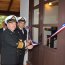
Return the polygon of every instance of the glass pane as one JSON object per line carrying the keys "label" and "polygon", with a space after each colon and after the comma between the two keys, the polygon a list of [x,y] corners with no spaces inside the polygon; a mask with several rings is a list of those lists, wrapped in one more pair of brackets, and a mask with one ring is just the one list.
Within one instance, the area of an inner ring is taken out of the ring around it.
{"label": "glass pane", "polygon": [[[43,24],[57,24],[58,22],[58,2],[54,1],[52,2],[46,3],[44,6],[44,19]],[[52,4],[49,4],[50,3]]]}
{"label": "glass pane", "polygon": [[59,4],[58,0],[53,0],[52,2],[46,3],[44,5],[44,19],[43,23],[45,26],[43,28],[44,36],[43,40],[44,38],[44,45],[45,45],[51,48],[57,48],[57,35],[56,35],[49,39],[50,36],[54,34],[57,30],[58,18],[58,11],[59,9],[58,2]]}
{"label": "glass pane", "polygon": [[44,45],[47,45],[47,35],[51,36],[49,35],[51,35],[51,31],[46,31],[45,28],[52,28],[50,27],[43,27],[44,33]]}
{"label": "glass pane", "polygon": [[39,9],[35,9],[34,12],[34,17],[33,24],[39,24]]}
{"label": "glass pane", "polygon": [[33,27],[32,29],[33,33],[33,41],[37,43],[38,43],[38,28]]}
{"label": "glass pane", "polygon": [[34,6],[35,6],[39,4],[39,0],[34,0]]}
{"label": "glass pane", "polygon": [[57,27],[45,26],[44,28],[43,26],[44,36],[43,37],[44,41],[44,45],[45,45],[51,48],[57,48],[57,35],[56,35],[50,39],[48,39],[49,37],[57,31]]}

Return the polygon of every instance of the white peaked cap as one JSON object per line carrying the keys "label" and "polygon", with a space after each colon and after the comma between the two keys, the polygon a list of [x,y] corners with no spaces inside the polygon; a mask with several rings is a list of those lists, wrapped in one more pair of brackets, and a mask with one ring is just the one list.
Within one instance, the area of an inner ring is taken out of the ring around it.
{"label": "white peaked cap", "polygon": [[25,20],[26,22],[26,18],[22,17],[18,17],[18,21],[21,20]]}
{"label": "white peaked cap", "polygon": [[15,19],[17,23],[17,21],[18,21],[16,16],[15,15],[11,15],[5,18],[5,22],[7,25],[7,21],[10,19]]}

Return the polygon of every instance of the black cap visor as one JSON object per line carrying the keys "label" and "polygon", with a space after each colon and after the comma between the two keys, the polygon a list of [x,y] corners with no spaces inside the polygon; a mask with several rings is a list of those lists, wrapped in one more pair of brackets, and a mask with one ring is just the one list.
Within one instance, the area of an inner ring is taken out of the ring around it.
{"label": "black cap visor", "polygon": [[10,19],[6,21],[8,22],[7,23],[17,22],[16,19]]}

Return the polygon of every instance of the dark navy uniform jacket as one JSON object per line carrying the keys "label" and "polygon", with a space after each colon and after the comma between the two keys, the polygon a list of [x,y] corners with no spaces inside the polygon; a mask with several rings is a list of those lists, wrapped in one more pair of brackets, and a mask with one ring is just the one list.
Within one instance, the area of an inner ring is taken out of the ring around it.
{"label": "dark navy uniform jacket", "polygon": [[3,28],[1,28],[0,31],[0,54],[1,52],[2,42],[2,38]]}
{"label": "dark navy uniform jacket", "polygon": [[23,33],[22,30],[21,31],[18,27],[15,31],[18,37],[18,38],[23,40],[23,43],[27,38],[27,31],[24,27],[23,29]]}
{"label": "dark navy uniform jacket", "polygon": [[2,43],[1,56],[1,63],[4,65],[16,65],[17,63],[17,47],[18,39],[14,32],[13,32],[8,29],[7,29],[3,32],[2,39]]}

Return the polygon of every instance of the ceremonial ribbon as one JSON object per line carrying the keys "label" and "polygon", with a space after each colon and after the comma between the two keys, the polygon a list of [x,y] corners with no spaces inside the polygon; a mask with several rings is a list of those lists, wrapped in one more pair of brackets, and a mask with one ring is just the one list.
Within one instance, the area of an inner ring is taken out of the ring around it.
{"label": "ceremonial ribbon", "polygon": [[[47,39],[49,39],[53,37],[59,33],[63,30],[65,29],[65,24],[63,24],[62,27],[53,34]],[[32,40],[32,44],[34,45],[38,45],[38,43]],[[27,26],[24,28],[31,30],[32,27]],[[30,37],[30,33],[29,36]],[[31,39],[32,38],[30,38],[30,39]]]}
{"label": "ceremonial ribbon", "polygon": [[63,30],[65,29],[65,24],[63,24],[61,28],[58,30],[52,35],[47,39],[51,38],[59,33]]}

